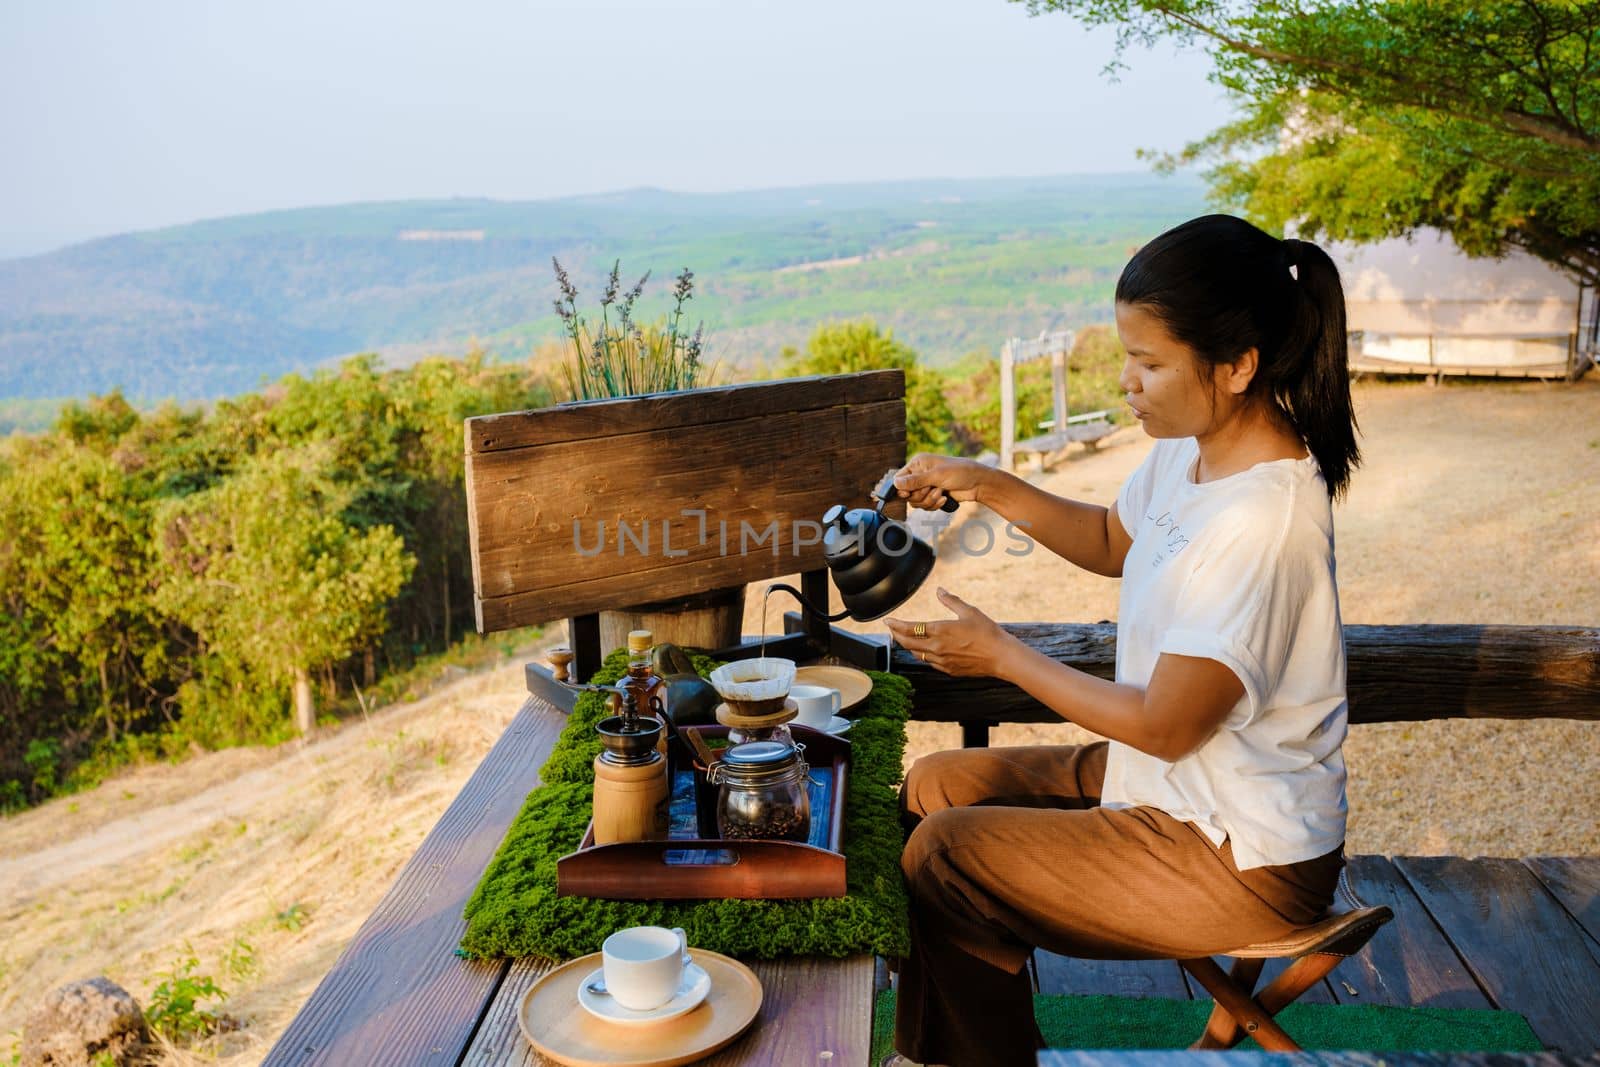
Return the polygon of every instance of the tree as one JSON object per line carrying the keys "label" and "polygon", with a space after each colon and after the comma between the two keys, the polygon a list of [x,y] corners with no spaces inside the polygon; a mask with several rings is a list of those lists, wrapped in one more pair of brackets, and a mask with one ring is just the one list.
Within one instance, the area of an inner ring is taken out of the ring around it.
{"label": "tree", "polygon": [[1208,47],[1215,65],[1213,77],[1239,103],[1239,118],[1162,162],[1166,167],[1208,158],[1217,163],[1208,175],[1219,204],[1240,210],[1270,230],[1294,226],[1302,237],[1370,241],[1432,227],[1445,231],[1470,255],[1499,255],[1518,247],[1590,283],[1600,282],[1600,3],[1590,0],[1151,0],[1017,0],[1034,12],[1064,11],[1091,23],[1119,26],[1119,47],[1169,36]]}
{"label": "tree", "polygon": [[950,445],[949,428],[954,418],[943,394],[941,375],[919,364],[916,352],[894,338],[892,331],[881,331],[872,319],[825,324],[813,333],[803,354],[790,346],[782,350],[784,372],[791,375],[838,374],[877,369],[900,369],[905,373],[907,452],[943,451]]}
{"label": "tree", "polygon": [[67,440],[18,442],[12,450],[13,469],[0,472],[0,528],[6,531],[0,551],[0,674],[11,684],[0,684],[0,710],[11,729],[0,747],[0,763],[16,753],[6,751],[52,730],[48,720],[60,716],[69,724],[61,733],[71,735],[80,722],[96,725],[109,741],[140,720],[165,666],[168,648],[165,622],[147,600],[152,565],[147,538],[151,502],[120,464],[94,448]]}
{"label": "tree", "polygon": [[348,655],[384,630],[387,604],[409,578],[416,561],[390,526],[357,529],[341,517],[355,493],[332,478],[333,449],[324,444],[285,449],[253,459],[214,487],[165,504],[156,516],[156,536],[164,570],[155,603],[190,626],[214,651],[239,662],[275,685],[293,685],[296,725],[305,734],[316,726],[309,673]]}

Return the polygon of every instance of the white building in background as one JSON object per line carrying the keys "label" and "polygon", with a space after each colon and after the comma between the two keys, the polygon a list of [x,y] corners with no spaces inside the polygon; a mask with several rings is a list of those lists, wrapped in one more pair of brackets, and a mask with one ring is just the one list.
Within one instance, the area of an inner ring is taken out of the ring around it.
{"label": "white building in background", "polygon": [[1410,239],[1395,239],[1367,245],[1335,244],[1327,247],[1340,269],[1348,308],[1352,369],[1403,374],[1562,377],[1590,366],[1599,358],[1595,291],[1534,257],[1518,251],[1501,260],[1467,258],[1444,233],[1425,229]]}

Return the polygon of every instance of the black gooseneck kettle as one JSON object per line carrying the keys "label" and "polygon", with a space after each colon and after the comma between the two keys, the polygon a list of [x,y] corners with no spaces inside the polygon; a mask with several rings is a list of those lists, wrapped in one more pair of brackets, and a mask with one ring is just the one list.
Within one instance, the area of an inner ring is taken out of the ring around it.
{"label": "black gooseneck kettle", "polygon": [[[888,470],[870,493],[875,507],[846,510],[840,505],[834,505],[823,515],[825,563],[840,594],[845,609],[832,615],[812,604],[795,587],[775,582],[767,588],[791,593],[809,612],[830,622],[849,617],[861,622],[872,621],[889,613],[913,596],[935,564],[933,548],[914,536],[907,525],[883,514],[883,508],[895,493],[894,480],[898,467]],[[954,513],[960,503],[948,497],[940,510]]]}

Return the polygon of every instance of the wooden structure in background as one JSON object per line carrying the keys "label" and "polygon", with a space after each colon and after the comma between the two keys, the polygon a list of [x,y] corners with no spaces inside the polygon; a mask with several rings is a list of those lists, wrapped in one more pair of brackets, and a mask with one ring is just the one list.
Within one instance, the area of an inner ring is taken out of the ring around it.
{"label": "wooden structure in background", "polygon": [[[1000,363],[1001,411],[999,469],[1013,471],[1017,452],[1030,452],[1045,455],[1059,451],[1074,442],[1092,445],[1115,428],[1106,419],[1106,411],[1069,415],[1067,397],[1067,361],[1076,339],[1074,330],[1046,332],[1031,340],[1009,338],[1002,347]],[[1050,358],[1052,371],[1053,416],[1046,433],[1016,440],[1017,411],[1015,374],[1017,365],[1041,358]]]}
{"label": "wooden structure in background", "polygon": [[1461,252],[1447,234],[1424,227],[1411,236],[1360,244],[1334,242],[1325,247],[1339,267],[1346,297],[1352,370],[1426,376],[1433,381],[1444,375],[1548,378],[1577,378],[1600,358],[1600,324],[1593,287],[1582,284],[1550,264],[1518,249],[1498,258],[1472,258]]}

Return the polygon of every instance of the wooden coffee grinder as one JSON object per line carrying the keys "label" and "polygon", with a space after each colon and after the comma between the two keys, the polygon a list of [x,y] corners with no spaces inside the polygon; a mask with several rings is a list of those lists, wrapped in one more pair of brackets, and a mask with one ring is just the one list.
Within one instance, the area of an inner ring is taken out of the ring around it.
{"label": "wooden coffee grinder", "polygon": [[667,761],[661,750],[666,718],[659,695],[653,692],[660,682],[649,692],[651,714],[640,714],[638,688],[625,679],[617,685],[600,685],[567,680],[573,653],[565,647],[548,652],[555,682],[572,691],[606,693],[614,713],[595,725],[604,748],[594,760],[593,831],[595,845],[623,842],[665,840],[668,836],[668,809],[670,793]]}
{"label": "wooden coffee grinder", "polygon": [[665,840],[668,834],[668,808],[669,792],[667,760],[657,748],[664,728],[661,718],[638,715],[636,696],[631,687],[622,686],[620,695],[621,713],[601,720],[596,727],[605,748],[594,760],[593,828],[595,845],[628,841]]}

